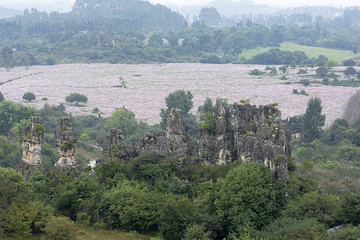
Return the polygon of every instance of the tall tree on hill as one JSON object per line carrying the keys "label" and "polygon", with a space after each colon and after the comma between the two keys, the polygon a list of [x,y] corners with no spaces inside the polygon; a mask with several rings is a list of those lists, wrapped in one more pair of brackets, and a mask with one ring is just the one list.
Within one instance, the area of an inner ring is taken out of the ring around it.
{"label": "tall tree on hill", "polygon": [[303,122],[301,134],[302,138],[303,141],[308,143],[320,137],[321,132],[322,128],[325,124],[325,115],[321,114],[322,110],[321,101],[319,98],[315,97],[310,99],[307,107],[306,112],[303,117]]}

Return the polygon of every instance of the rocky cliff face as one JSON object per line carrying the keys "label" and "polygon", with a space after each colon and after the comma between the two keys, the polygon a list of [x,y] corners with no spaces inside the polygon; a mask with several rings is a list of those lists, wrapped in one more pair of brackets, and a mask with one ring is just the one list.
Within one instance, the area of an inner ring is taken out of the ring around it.
{"label": "rocky cliff face", "polygon": [[22,160],[20,166],[22,174],[27,178],[31,172],[41,168],[42,165],[41,148],[42,141],[45,129],[44,128],[43,120],[39,117],[33,117],[30,124],[23,129],[22,149],[23,151],[22,156]]}
{"label": "rocky cliff face", "polygon": [[193,148],[191,140],[188,134],[188,128],[185,123],[182,119],[181,110],[177,109],[172,109],[167,119],[166,135],[168,147],[168,152],[170,156],[177,160],[179,165],[181,165],[186,162],[190,161],[191,159]]}
{"label": "rocky cliff face", "polygon": [[259,161],[264,163],[267,167],[273,171],[276,177],[286,180],[289,180],[289,176],[287,168],[288,161],[291,157],[291,134],[285,127],[281,121],[281,113],[274,105],[259,106],[258,108],[249,104],[240,104],[234,103],[234,121],[236,140],[236,153],[238,160],[244,163],[252,161]]}
{"label": "rocky cliff face", "polygon": [[77,141],[77,137],[73,128],[72,121],[73,120],[69,117],[62,117],[58,119],[57,120],[55,130],[55,144],[59,154],[59,159],[55,165],[55,166],[63,168],[64,167],[74,167],[76,166],[76,162],[74,158],[75,150]]}
{"label": "rocky cliff face", "polygon": [[139,155],[150,152],[154,152],[161,153],[167,155],[169,154],[168,147],[168,142],[167,137],[165,132],[156,132],[158,133],[151,134],[147,134],[144,138],[140,139],[140,140],[136,146],[136,151]]}
{"label": "rocky cliff face", "polygon": [[[181,165],[186,161],[191,160],[192,151],[193,147],[192,146],[191,140],[187,133],[187,127],[183,121],[181,115],[181,111],[173,108],[170,114],[169,113],[166,132],[159,132],[147,135],[135,143],[126,142],[120,130],[113,129],[106,138],[103,146],[104,158],[105,161],[118,161],[125,162],[129,159],[145,153],[154,152],[165,154],[170,156],[178,161],[179,165]],[[100,159],[98,162],[101,163]]]}
{"label": "rocky cliff face", "polygon": [[216,103],[215,114],[215,118],[216,130],[213,132],[209,131],[209,129],[200,129],[198,136],[199,154],[200,161],[204,164],[227,164],[233,161],[234,157],[234,133],[231,126],[231,116],[229,108],[225,104],[223,100],[217,99]]}
{"label": "rocky cliff face", "polygon": [[136,155],[134,145],[125,141],[125,139],[121,130],[117,129],[111,129],[109,134],[105,139],[103,146],[103,156],[105,161],[114,161],[119,160],[117,161],[125,162]]}

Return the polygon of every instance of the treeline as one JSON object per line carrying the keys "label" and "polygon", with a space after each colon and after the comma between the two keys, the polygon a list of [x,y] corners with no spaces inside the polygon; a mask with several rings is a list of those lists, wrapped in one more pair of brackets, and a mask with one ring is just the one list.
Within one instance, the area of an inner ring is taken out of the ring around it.
{"label": "treeline", "polygon": [[[229,28],[214,29],[200,22],[194,22],[191,26],[187,26],[183,17],[160,5],[153,5],[145,1],[90,1],[85,5],[83,1],[78,1],[74,10],[69,13],[50,13],[40,12],[35,9],[25,10],[24,15],[0,20],[0,43],[2,49],[8,47],[14,50],[14,59],[10,61],[2,58],[2,66],[16,66],[21,65],[28,66],[40,64],[50,65],[60,63],[85,62],[131,63],[158,62],[193,62],[226,63],[239,61],[238,56],[244,49],[260,47],[276,47],[285,41],[295,42],[304,45],[350,50],[357,53],[360,42],[360,31],[358,26],[354,23],[347,28],[330,25],[328,20],[324,20],[301,25],[296,24],[288,25],[278,25],[274,24],[269,27],[256,18]],[[294,61],[301,57],[297,53],[293,53]],[[358,19],[351,17],[353,23]]]}

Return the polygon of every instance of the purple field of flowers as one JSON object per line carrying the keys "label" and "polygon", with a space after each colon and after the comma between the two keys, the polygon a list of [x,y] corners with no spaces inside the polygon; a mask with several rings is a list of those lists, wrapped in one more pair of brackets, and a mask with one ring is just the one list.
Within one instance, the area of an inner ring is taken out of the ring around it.
{"label": "purple field of flowers", "polygon": [[[310,97],[318,96],[322,101],[323,109],[327,119],[327,125],[335,119],[341,117],[348,98],[358,89],[353,87],[328,86],[317,84],[312,84],[308,87],[298,84],[283,84],[287,81],[299,81],[300,76],[296,75],[296,69],[291,70],[287,80],[279,80],[281,75],[272,77],[268,76],[252,76],[248,73],[255,68],[265,72],[265,66],[227,64],[223,65],[218,65],[194,63],[182,63],[180,64],[150,64],[128,65],[122,64],[118,65],[112,64],[75,64],[48,66],[34,66],[27,70],[23,67],[17,67],[8,72],[4,69],[0,69],[0,82],[5,83],[0,86],[0,90],[7,100],[40,108],[46,103],[50,105],[57,105],[65,102],[65,97],[71,93],[78,92],[87,96],[89,100],[84,106],[77,107],[73,105],[65,104],[67,111],[77,114],[89,114],[93,108],[98,107],[104,116],[109,116],[114,109],[124,107],[134,112],[138,120],[142,120],[151,124],[160,122],[160,109],[165,107],[165,98],[170,93],[180,89],[189,90],[194,94],[194,107],[191,111],[195,112],[208,96],[214,100],[218,97],[227,99],[229,103],[249,99],[251,104],[260,105],[278,103],[278,107],[282,112],[283,118],[304,113]],[[36,94],[35,102],[28,103],[22,99],[23,94],[28,91]],[[310,96],[291,94],[293,89],[304,89]],[[121,80],[126,82],[126,88],[114,87],[121,84]],[[309,69],[307,73],[311,74],[314,70]],[[12,79],[17,79],[7,83],[4,82]]]}

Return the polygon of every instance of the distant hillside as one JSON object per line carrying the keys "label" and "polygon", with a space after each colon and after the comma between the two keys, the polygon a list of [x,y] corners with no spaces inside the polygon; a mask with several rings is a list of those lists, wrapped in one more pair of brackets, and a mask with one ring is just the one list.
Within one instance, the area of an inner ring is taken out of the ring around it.
{"label": "distant hillside", "polygon": [[183,27],[185,20],[183,16],[160,4],[154,5],[147,1],[139,0],[76,0],[75,7],[72,12],[79,15],[85,20],[97,18],[114,19],[121,20],[125,24],[130,24],[128,28],[137,28],[141,26],[141,29],[147,28],[153,30],[168,30],[179,29]]}
{"label": "distant hillside", "polygon": [[6,8],[4,7],[0,7],[0,18],[7,18],[14,17],[16,15],[21,15],[23,11],[19,10]]}
{"label": "distant hillside", "polygon": [[263,13],[268,12],[274,11],[275,10],[267,5],[256,5],[253,1],[247,0],[233,1],[235,0],[214,0],[204,5],[191,6],[180,8],[179,10],[184,16],[188,14],[191,18],[194,15],[198,15],[202,7],[215,7],[222,16],[224,15],[227,17],[240,16],[244,14],[251,14],[255,15]]}

